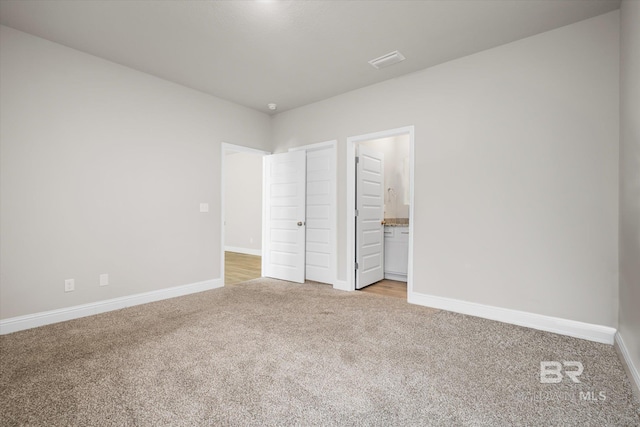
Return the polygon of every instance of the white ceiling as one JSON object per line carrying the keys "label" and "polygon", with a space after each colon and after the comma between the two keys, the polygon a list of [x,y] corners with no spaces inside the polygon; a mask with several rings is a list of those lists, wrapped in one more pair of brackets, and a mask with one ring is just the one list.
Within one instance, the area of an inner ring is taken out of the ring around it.
{"label": "white ceiling", "polygon": [[[168,1],[130,0],[126,1],[0,0],[0,23],[168,80],[268,113],[266,103],[275,102],[280,112],[529,36],[595,16],[619,8],[620,0],[463,0],[395,1]],[[407,59],[401,63],[382,70],[373,69],[366,61],[398,49]]]}

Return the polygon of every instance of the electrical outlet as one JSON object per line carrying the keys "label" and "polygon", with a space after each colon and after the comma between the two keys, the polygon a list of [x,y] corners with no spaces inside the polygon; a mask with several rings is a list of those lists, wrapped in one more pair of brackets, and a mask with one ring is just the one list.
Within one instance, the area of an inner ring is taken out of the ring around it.
{"label": "electrical outlet", "polygon": [[66,279],[65,282],[65,289],[64,287],[65,292],[71,292],[75,290],[75,286],[74,279]]}
{"label": "electrical outlet", "polygon": [[108,274],[100,274],[99,279],[99,285],[102,286],[107,286],[109,283],[109,278]]}
{"label": "electrical outlet", "polygon": [[200,203],[200,212],[209,212],[209,204],[207,203]]}

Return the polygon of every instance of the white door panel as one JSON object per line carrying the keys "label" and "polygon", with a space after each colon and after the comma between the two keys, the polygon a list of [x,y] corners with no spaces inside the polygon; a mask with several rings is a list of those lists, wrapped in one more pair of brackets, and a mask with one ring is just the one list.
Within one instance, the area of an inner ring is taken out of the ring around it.
{"label": "white door panel", "polygon": [[288,218],[295,217],[297,213],[297,208],[289,206],[272,206],[270,210],[272,218]]}
{"label": "white door panel", "polygon": [[333,250],[333,216],[331,209],[335,209],[334,183],[335,171],[333,158],[335,149],[329,148],[307,151],[307,204],[306,275],[307,279],[324,283],[332,283],[335,277],[333,262],[334,257]]}
{"label": "white door panel", "polygon": [[384,278],[384,235],[382,222],[384,218],[384,158],[382,153],[378,153],[362,145],[359,148],[359,159],[357,167],[356,188],[356,208],[358,212],[356,219],[356,259],[358,266],[356,273],[356,289],[360,289]]}
{"label": "white door panel", "polygon": [[[310,205],[307,209],[307,219],[311,221],[320,222],[330,222],[328,218],[330,214],[329,206],[323,205]],[[323,200],[317,200],[317,198],[307,197],[307,200],[312,203],[315,201],[321,203],[326,202]]]}
{"label": "white door panel", "polygon": [[313,203],[313,199],[326,202],[330,195],[330,182],[326,181],[312,181],[308,183],[307,189],[308,197]]}
{"label": "white door panel", "polygon": [[[374,248],[379,245],[380,239],[380,233],[376,230],[364,230],[363,233],[361,245],[362,249]],[[376,227],[376,223],[371,226]]]}
{"label": "white door panel", "polygon": [[[289,206],[290,200],[287,199],[287,197],[295,197],[298,189],[296,183],[275,183],[271,185],[271,194],[274,199],[272,200],[274,206]],[[287,178],[281,175],[279,176],[272,176],[272,178],[277,179]],[[294,173],[296,171],[291,171]]]}
{"label": "white door panel", "polygon": [[305,252],[306,180],[306,160],[304,151],[296,151],[285,153],[265,156],[265,186],[266,220],[264,262],[265,276],[301,283],[305,281]]}

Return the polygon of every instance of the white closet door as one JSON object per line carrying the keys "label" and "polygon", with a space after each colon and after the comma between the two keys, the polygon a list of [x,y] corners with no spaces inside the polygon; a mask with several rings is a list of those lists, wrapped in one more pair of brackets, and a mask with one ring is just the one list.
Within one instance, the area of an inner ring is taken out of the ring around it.
{"label": "white closet door", "polygon": [[265,276],[290,281],[301,283],[305,282],[305,238],[306,194],[306,156],[304,150],[265,156],[265,223],[266,227],[265,234],[264,268]]}
{"label": "white closet door", "polygon": [[335,278],[334,255],[333,250],[335,205],[335,188],[334,179],[335,175],[334,154],[334,148],[325,148],[307,151],[307,184],[306,265],[306,278],[317,282],[333,284]]}
{"label": "white closet door", "polygon": [[356,219],[356,259],[357,263],[356,278],[356,289],[360,289],[384,278],[384,227],[382,223],[384,214],[384,155],[361,145],[359,149],[356,185],[356,208],[358,212]]}

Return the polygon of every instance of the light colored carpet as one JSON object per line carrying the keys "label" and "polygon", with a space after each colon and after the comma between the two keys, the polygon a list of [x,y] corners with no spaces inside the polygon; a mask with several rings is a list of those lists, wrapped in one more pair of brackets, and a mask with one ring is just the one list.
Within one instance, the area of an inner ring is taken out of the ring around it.
{"label": "light colored carpet", "polygon": [[[267,279],[260,279],[229,287],[11,334],[0,337],[0,426],[23,425],[139,426],[251,425],[464,425],[468,426],[527,425],[639,426],[640,406],[633,402],[630,386],[613,347],[472,317],[410,305],[401,300],[362,293],[339,292],[320,284],[299,285]],[[585,367],[579,383],[540,384],[539,362],[546,361],[581,361]],[[582,400],[579,392],[603,393],[605,400]]]}

